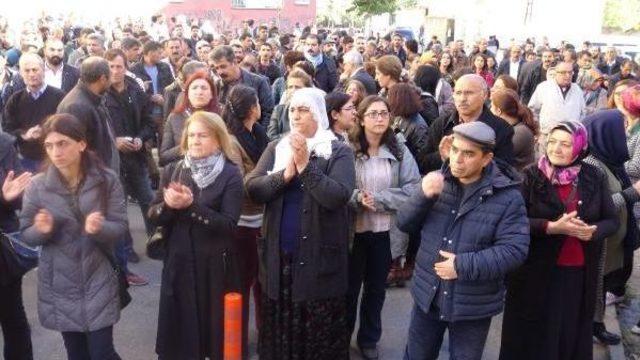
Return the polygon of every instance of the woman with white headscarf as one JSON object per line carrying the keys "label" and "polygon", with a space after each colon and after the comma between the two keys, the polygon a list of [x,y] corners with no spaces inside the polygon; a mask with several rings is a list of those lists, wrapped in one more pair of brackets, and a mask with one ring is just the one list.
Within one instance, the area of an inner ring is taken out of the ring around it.
{"label": "woman with white headscarf", "polygon": [[348,354],[345,298],[348,281],[347,261],[349,228],[347,212],[347,205],[355,185],[354,155],[351,149],[339,141],[329,128],[323,92],[313,87],[295,91],[290,103],[289,114],[291,132],[278,141],[270,143],[255,168],[246,179],[247,191],[254,201],[265,204],[263,230],[264,238],[258,240],[258,252],[260,264],[259,279],[264,292],[260,323],[259,353],[261,359],[345,359]]}

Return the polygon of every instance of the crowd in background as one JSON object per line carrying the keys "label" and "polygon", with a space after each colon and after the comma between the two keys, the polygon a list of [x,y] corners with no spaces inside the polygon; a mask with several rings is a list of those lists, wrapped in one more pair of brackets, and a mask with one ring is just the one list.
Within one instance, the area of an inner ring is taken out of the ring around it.
{"label": "crowd in background", "polygon": [[[247,358],[248,318],[255,315],[260,359],[347,359],[353,332],[362,357],[377,360],[386,288],[410,282],[414,300],[404,359],[437,359],[445,330],[448,334],[452,359],[480,359],[493,316],[503,312],[500,359],[592,359],[592,338],[608,346],[620,343],[620,337],[604,328],[604,307],[623,301],[633,266],[633,253],[640,245],[637,220],[640,216],[640,81],[638,64],[613,47],[563,43],[557,47],[531,39],[502,46],[494,36],[468,44],[459,39],[444,44],[435,36],[427,42],[395,32],[373,36],[329,29],[296,26],[291,32],[247,19],[239,28],[215,30],[197,18],[179,21],[156,14],[149,23],[117,21],[106,30],[100,26],[82,27],[44,17],[15,30],[0,20],[0,183],[0,225],[4,242],[16,241],[40,249],[38,272],[38,313],[43,327],[61,332],[69,359],[120,359],[113,342],[113,327],[127,303],[127,286],[145,286],[148,281],[127,266],[142,260],[133,247],[126,204],[135,203],[142,212],[150,257],[163,261],[156,352],[160,359],[221,359],[223,346],[223,296],[231,291],[243,294],[243,356]],[[0,313],[7,360],[32,359],[32,343],[22,301],[22,272],[13,270],[4,246],[0,258]],[[248,314],[252,294],[256,313]]]}

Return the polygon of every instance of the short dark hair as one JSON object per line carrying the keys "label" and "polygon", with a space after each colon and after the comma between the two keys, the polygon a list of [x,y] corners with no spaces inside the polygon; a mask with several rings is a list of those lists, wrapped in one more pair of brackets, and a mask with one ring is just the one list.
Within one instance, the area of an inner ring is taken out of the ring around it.
{"label": "short dark hair", "polygon": [[287,67],[292,67],[299,61],[304,61],[305,57],[303,53],[299,51],[290,50],[285,53],[283,57],[283,62],[286,68]]}
{"label": "short dark hair", "polygon": [[122,49],[127,50],[129,50],[135,47],[139,47],[142,46],[141,42],[138,40],[132,37],[127,37],[123,39],[122,38],[121,45]]}
{"label": "short dark hair", "polygon": [[582,58],[583,56],[587,56],[591,58],[592,56],[590,52],[586,50],[582,51],[580,51],[577,58]]}
{"label": "short dark hair", "polygon": [[123,60],[125,66],[128,70],[128,63],[127,58],[124,52],[120,49],[108,49],[104,54],[104,56],[105,60],[109,61],[113,61],[116,57],[121,57]]}
{"label": "short dark hair", "polygon": [[244,41],[247,38],[251,38],[252,36],[248,32],[244,32],[244,33],[240,35],[239,39],[240,41]]}
{"label": "short dark hair", "polygon": [[235,63],[236,59],[235,60],[235,55],[232,47],[228,45],[221,45],[214,48],[210,54],[209,58],[214,61],[218,61],[224,59],[231,63]]}
{"label": "short dark hair", "polygon": [[109,78],[110,74],[110,71],[108,63],[104,58],[93,56],[86,58],[81,64],[80,69],[80,79],[83,83],[88,84],[93,84],[100,80],[102,76]]}
{"label": "short dark hair", "polygon": [[353,37],[352,37],[348,35],[347,35],[343,37],[342,42],[344,44],[350,43],[354,43],[354,41]]}
{"label": "short dark hair", "polygon": [[146,42],[143,46],[143,50],[142,48],[143,55],[146,55],[153,51],[160,50],[164,49],[163,48],[163,47],[159,42],[151,40],[153,41],[151,41]]}
{"label": "short dark hair", "polygon": [[433,66],[425,65],[420,65],[416,70],[414,77],[414,82],[422,91],[427,92],[435,96],[435,92],[439,81],[441,76],[439,69]]}
{"label": "short dark hair", "polygon": [[407,40],[405,43],[406,48],[413,53],[418,53],[418,42],[414,39],[409,39],[411,40]]}

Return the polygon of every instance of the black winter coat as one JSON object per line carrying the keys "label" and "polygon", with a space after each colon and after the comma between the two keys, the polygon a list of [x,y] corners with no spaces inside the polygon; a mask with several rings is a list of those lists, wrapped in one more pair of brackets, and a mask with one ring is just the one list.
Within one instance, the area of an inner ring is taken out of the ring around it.
{"label": "black winter coat", "polygon": [[314,77],[318,87],[327,93],[331,93],[338,83],[338,79],[337,68],[334,60],[326,55],[323,55],[323,62],[315,68],[316,72]]}
{"label": "black winter coat", "polygon": [[[476,121],[481,121],[490,126],[496,132],[496,144],[494,154],[497,163],[502,170],[504,170],[504,164],[513,165],[514,163],[512,138],[514,133],[513,128],[504,120],[493,115],[485,105],[482,113]],[[455,111],[452,113],[446,113],[434,121],[429,130],[429,135],[427,143],[427,158],[425,168],[427,172],[440,169],[442,162],[439,151],[439,146],[440,142],[444,136],[452,134],[454,126],[460,124],[458,113]],[[509,171],[503,171],[505,174]]]}
{"label": "black winter coat", "polygon": [[[183,162],[173,163],[165,167],[158,192],[149,210],[149,219],[157,225],[167,227],[168,233],[168,249],[163,266],[156,351],[163,360],[201,360],[207,356],[213,359],[222,359],[224,334],[223,325],[223,299],[227,292],[241,290],[241,274],[238,259],[238,244],[234,242],[234,233],[239,218],[243,195],[242,177],[238,168],[228,161],[214,183],[201,190],[192,181],[190,168],[183,168]],[[194,194],[194,202],[189,208],[182,210],[169,209],[164,203],[162,190],[172,180],[178,180],[191,188]]]}
{"label": "black winter coat", "polygon": [[[158,71],[158,79],[157,77],[158,84],[157,93],[163,95],[164,93],[164,89],[173,83],[174,79],[171,70],[170,65],[166,63],[161,61],[156,64]],[[144,67],[145,67],[144,61],[140,61],[132,66],[129,70],[133,73],[139,78],[144,81],[152,82],[152,79],[147,73]],[[153,95],[154,91],[153,87],[150,83],[146,91],[149,95]]]}
{"label": "black winter coat", "polygon": [[423,92],[420,96],[420,100],[422,105],[422,110],[419,112],[422,117],[429,128],[433,123],[439,116],[439,109],[437,101],[434,96],[428,93]]}
{"label": "black winter coat", "polygon": [[[523,265],[508,276],[505,315],[503,321],[501,359],[533,360],[541,359],[539,351],[543,351],[536,345],[536,339],[544,333],[546,328],[543,321],[550,277],[556,265],[561,248],[563,235],[548,235],[545,231],[547,222],[557,220],[566,210],[552,184],[535,164],[524,169],[524,179],[521,190],[526,204],[530,225],[531,240],[527,259]],[[619,222],[605,175],[593,166],[583,163],[578,179],[578,217],[589,224],[598,225],[591,241],[582,243],[584,252],[585,266],[583,301],[581,317],[592,320],[595,309],[598,266],[602,241],[616,231]]]}
{"label": "black winter coat", "polygon": [[395,117],[392,126],[397,135],[402,134],[405,144],[416,161],[421,174],[426,174],[427,158],[428,153],[427,146],[427,139],[429,128],[420,114],[416,113],[410,117]]}
{"label": "black winter coat", "polygon": [[[337,140],[332,142],[332,156],[328,159],[317,157],[312,154],[308,165],[299,176],[304,194],[302,202],[303,211],[299,247],[293,259],[293,270],[292,297],[295,302],[337,297],[346,295],[348,280],[347,261],[349,237],[349,221],[347,204],[355,187],[355,171],[353,150]],[[259,279],[265,296],[275,300],[280,296],[280,226],[282,219],[283,197],[286,185],[283,178],[284,170],[275,173],[267,174],[273,167],[275,156],[275,149],[278,142],[274,141],[266,149],[255,168],[246,178],[246,187],[249,195],[257,204],[266,204],[262,233],[265,237],[258,240],[258,251],[260,266]]]}
{"label": "black winter coat", "polygon": [[537,86],[546,79],[546,75],[542,73],[547,71],[543,69],[541,60],[537,60],[537,61],[526,63],[519,69],[519,73],[517,81],[519,86],[519,92],[522,103],[527,106]]}

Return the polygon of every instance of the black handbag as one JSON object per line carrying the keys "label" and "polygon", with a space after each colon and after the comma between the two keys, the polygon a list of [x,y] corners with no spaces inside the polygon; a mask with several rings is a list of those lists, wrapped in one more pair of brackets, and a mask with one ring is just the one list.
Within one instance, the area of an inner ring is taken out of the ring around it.
{"label": "black handbag", "polygon": [[7,234],[0,231],[0,284],[7,285],[20,278],[29,271],[37,267],[40,251],[39,247],[33,248],[22,243],[15,234]]}
{"label": "black handbag", "polygon": [[[163,261],[167,253],[167,240],[170,233],[170,227],[166,226],[158,226],[155,231],[148,239],[146,243],[146,252],[147,256],[151,259]],[[174,181],[177,175],[178,180],[181,179],[182,174],[183,162],[179,161],[174,169],[170,178],[170,181]]]}

